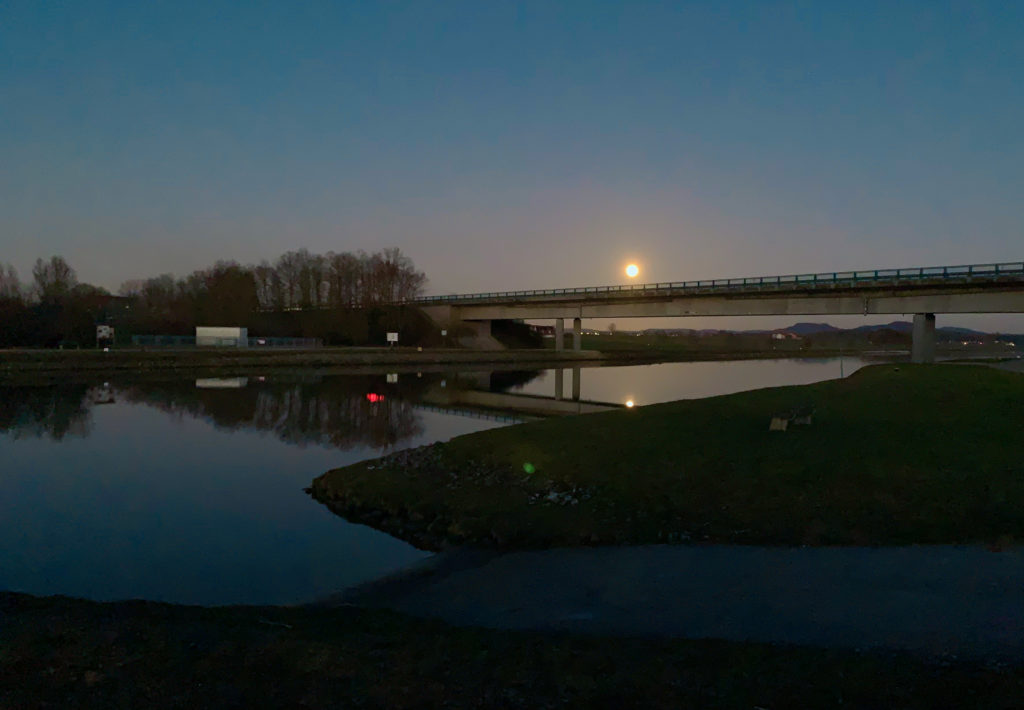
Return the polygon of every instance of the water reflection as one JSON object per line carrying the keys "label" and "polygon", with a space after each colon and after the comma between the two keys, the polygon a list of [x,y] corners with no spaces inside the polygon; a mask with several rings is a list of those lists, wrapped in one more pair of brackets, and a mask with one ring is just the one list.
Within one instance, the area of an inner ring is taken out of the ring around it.
{"label": "water reflection", "polygon": [[[346,451],[361,446],[383,451],[402,447],[424,434],[423,412],[437,412],[513,424],[538,417],[595,412],[685,398],[709,396],[768,386],[809,383],[850,373],[866,363],[849,357],[843,365],[838,359],[671,363],[637,366],[574,368],[534,371],[373,374],[289,377],[284,376],[80,384],[3,388],[0,403],[0,430],[9,432],[14,438],[45,437],[58,441],[68,437],[85,437],[91,432],[93,408],[117,400],[151,407],[178,419],[200,419],[226,431],[248,430],[271,433],[284,443],[300,446],[319,445]],[[570,379],[572,393],[566,396],[566,379]]]}
{"label": "water reflection", "polygon": [[[0,399],[0,430],[7,431],[15,438],[33,437],[38,438],[46,437],[58,441],[68,437],[85,437],[91,432],[91,407],[108,399],[109,392],[102,388],[93,388],[87,385],[67,384],[47,387],[4,387]],[[101,397],[89,396],[94,389],[102,393]]]}
{"label": "water reflection", "polygon": [[40,594],[68,594],[98,599],[146,598],[187,603],[295,603],[321,597],[390,572],[425,555],[380,531],[343,521],[302,492],[322,472],[378,455],[381,450],[416,446],[535,417],[618,408],[631,399],[639,406],[669,399],[836,377],[837,363],[790,363],[672,363],[645,367],[585,368],[556,377],[555,372],[467,372],[375,374],[334,376],[283,376],[147,381],[133,380],[0,388],[0,588]]}
{"label": "water reflection", "polygon": [[[118,401],[149,406],[180,421],[186,418],[203,420],[225,431],[251,430],[271,433],[283,442],[300,446],[319,445],[342,450],[365,447],[381,450],[396,448],[424,434],[421,411],[499,417],[482,405],[476,409],[458,406],[466,392],[495,393],[524,385],[541,372],[477,373],[427,373],[295,377],[215,378],[92,385],[57,385],[3,388],[0,403],[0,430],[9,432],[13,438],[46,437],[58,441],[68,436],[86,437],[91,431],[93,407]],[[520,421],[524,418],[505,415],[497,420],[508,422]]]}

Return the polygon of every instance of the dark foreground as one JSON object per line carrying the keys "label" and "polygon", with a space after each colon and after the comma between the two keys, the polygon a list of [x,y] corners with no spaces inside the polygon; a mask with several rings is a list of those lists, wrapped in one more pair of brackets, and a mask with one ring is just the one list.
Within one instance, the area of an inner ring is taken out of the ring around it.
{"label": "dark foreground", "polygon": [[977,546],[835,547],[769,547],[701,544],[697,545],[636,545],[564,548],[495,554],[482,550],[455,550],[380,581],[345,591],[339,600],[467,626],[526,631],[561,631],[596,635],[683,639],[714,639],[852,649],[900,649],[938,657],[995,659],[1024,665],[1024,547],[996,551]]}
{"label": "dark foreground", "polygon": [[929,707],[1018,708],[1024,693],[1024,668],[929,661],[902,654],[875,654],[722,642],[657,641],[461,629],[390,613],[351,608],[186,607],[146,602],[100,603],[0,593],[0,708],[45,707],[76,708],[145,707],[325,707],[642,708]]}

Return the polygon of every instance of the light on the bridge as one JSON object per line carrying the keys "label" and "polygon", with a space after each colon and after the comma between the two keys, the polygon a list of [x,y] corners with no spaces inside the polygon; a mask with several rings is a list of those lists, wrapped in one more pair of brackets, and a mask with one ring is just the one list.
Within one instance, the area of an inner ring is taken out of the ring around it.
{"label": "light on the bridge", "polygon": [[630,278],[635,278],[639,273],[639,267],[635,264],[629,264],[625,270],[626,275]]}
{"label": "light on the bridge", "polygon": [[630,399],[625,402],[625,406],[628,408],[631,408],[635,406],[634,400]]}

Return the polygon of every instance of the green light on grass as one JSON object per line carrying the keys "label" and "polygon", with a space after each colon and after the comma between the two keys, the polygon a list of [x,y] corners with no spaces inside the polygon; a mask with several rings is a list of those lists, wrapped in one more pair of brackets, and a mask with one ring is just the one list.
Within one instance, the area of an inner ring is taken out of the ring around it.
{"label": "green light on grass", "polygon": [[536,470],[534,464],[527,462],[523,464],[523,469],[526,473],[531,474],[535,473]]}

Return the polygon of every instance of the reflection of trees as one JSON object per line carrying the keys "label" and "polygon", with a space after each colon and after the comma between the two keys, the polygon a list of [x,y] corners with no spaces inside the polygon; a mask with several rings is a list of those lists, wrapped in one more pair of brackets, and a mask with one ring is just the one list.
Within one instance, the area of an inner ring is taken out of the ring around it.
{"label": "reflection of trees", "polygon": [[86,437],[91,430],[90,389],[87,385],[59,385],[43,387],[5,387],[0,394],[0,431],[10,432],[14,438],[41,437],[48,436],[56,440],[71,436]]}
{"label": "reflection of trees", "polygon": [[[119,398],[152,406],[169,413],[208,420],[218,427],[234,430],[249,429],[272,432],[283,441],[298,445],[317,444],[346,449],[364,445],[385,450],[422,433],[422,427],[414,408],[417,386],[399,388],[394,385],[386,385],[384,376],[349,376],[300,381],[250,382],[248,386],[238,389],[199,389],[191,382],[164,382],[119,388]],[[367,394],[384,394],[380,401],[370,401]]]}
{"label": "reflection of trees", "polygon": [[[250,429],[272,432],[284,442],[298,445],[316,444],[345,449],[362,446],[384,449],[395,447],[424,431],[414,407],[424,391],[446,379],[448,388],[487,386],[487,376],[481,384],[477,375],[462,383],[458,376],[427,374],[420,378],[403,375],[399,383],[387,383],[384,375],[341,376],[286,380],[277,378],[264,382],[250,380],[247,386],[235,389],[205,389],[196,387],[193,379],[114,386],[114,399],[148,405],[175,416],[208,420],[219,428],[233,430]],[[47,435],[58,441],[68,435],[87,436],[91,427],[91,407],[108,399],[109,391],[84,385],[63,385],[3,388],[0,392],[0,430],[12,432],[15,437]],[[490,374],[490,389],[501,390],[520,385],[536,376],[535,371]]]}

